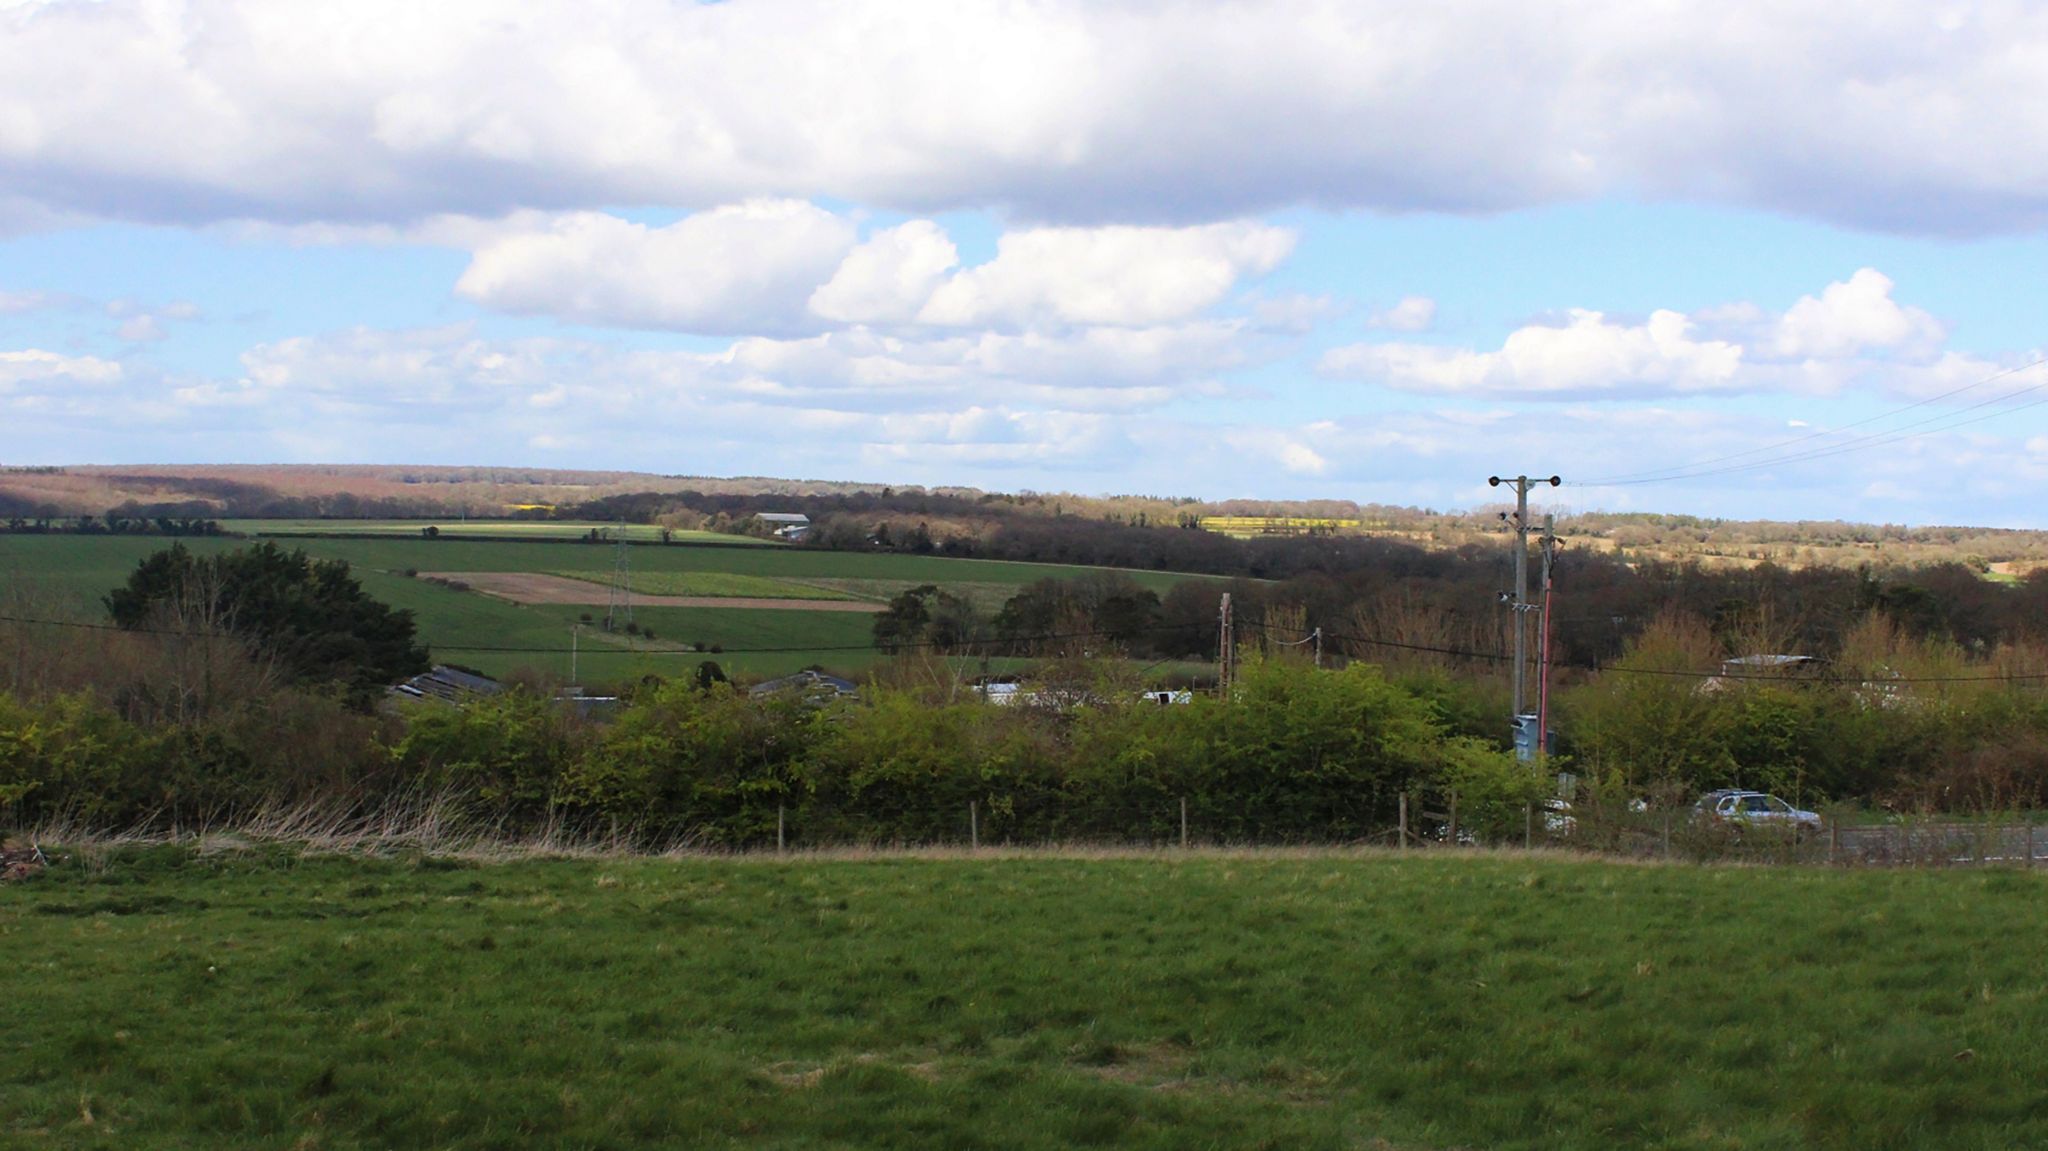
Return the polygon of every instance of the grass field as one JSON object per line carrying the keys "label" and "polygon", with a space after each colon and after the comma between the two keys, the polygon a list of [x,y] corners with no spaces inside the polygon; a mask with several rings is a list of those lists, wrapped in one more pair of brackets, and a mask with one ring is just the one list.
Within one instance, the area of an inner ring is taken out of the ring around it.
{"label": "grass field", "polygon": [[[596,529],[611,541],[622,531],[628,540],[651,543],[662,540],[659,526],[591,521],[478,520],[445,519],[397,520],[276,519],[222,521],[223,529],[247,535],[284,537],[345,535],[354,536],[415,537],[427,527],[434,526],[442,537],[475,537],[528,540],[580,540]],[[670,541],[676,543],[706,543],[748,546],[775,546],[771,541],[702,530],[671,530]]]}
{"label": "grass field", "polygon": [[2048,1144],[2044,879],[2026,873],[1655,867],[1522,857],[1317,854],[548,860],[478,865],[433,858],[302,857],[278,848],[205,855],[162,846],[66,861],[0,899],[0,994],[11,1007],[0,1064],[0,1141],[34,1147],[617,1148],[636,1146],[803,1148],[2022,1148]]}
{"label": "grass field", "polygon": [[[442,658],[500,676],[523,666],[569,677],[571,630],[586,612],[601,620],[604,609],[569,605],[522,605],[407,578],[403,571],[583,573],[607,578],[612,549],[571,542],[364,537],[281,540],[316,557],[346,559],[370,596],[416,613],[421,638]],[[863,615],[818,611],[635,607],[635,620],[656,629],[652,645],[582,629],[575,677],[593,685],[686,670],[704,657],[687,649],[697,641],[727,649],[716,657],[731,671],[776,675],[814,664],[852,673],[873,664],[879,654],[861,649],[870,642],[872,621]],[[927,582],[957,589],[991,612],[1018,587],[1038,579],[1086,576],[1093,568],[775,547],[735,548],[636,546],[629,553],[634,587],[650,593],[667,581],[705,581],[712,586],[804,585],[806,598],[885,599],[903,588]],[[138,561],[169,542],[145,537],[0,534],[0,589],[12,589],[41,611],[82,619],[104,620],[99,598],[126,579]],[[1186,576],[1137,571],[1131,578],[1161,593]],[[196,538],[182,542],[199,553],[246,546],[246,540]]]}
{"label": "grass field", "polygon": [[[837,589],[761,576],[727,572],[691,572],[655,571],[632,574],[631,587],[636,594],[674,596],[812,600],[853,600],[859,597]],[[584,570],[546,573],[586,582],[609,585],[613,582],[613,572]]]}

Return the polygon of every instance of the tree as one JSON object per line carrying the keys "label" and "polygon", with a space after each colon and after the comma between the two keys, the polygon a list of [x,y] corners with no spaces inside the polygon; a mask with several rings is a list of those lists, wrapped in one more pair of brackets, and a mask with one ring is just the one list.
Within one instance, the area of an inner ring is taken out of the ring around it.
{"label": "tree", "polygon": [[395,610],[365,594],[344,560],[314,561],[300,549],[287,553],[270,542],[201,558],[178,544],[144,558],[125,584],[103,599],[114,623],[124,629],[185,631],[197,626],[234,636],[257,655],[275,662],[295,683],[340,685],[354,705],[365,708],[385,686],[428,668],[428,652],[416,644],[412,612]]}
{"label": "tree", "polygon": [[903,647],[928,645],[938,650],[954,650],[973,644],[978,628],[972,602],[928,584],[907,590],[891,599],[886,610],[876,615],[872,629],[876,645],[892,653]]}

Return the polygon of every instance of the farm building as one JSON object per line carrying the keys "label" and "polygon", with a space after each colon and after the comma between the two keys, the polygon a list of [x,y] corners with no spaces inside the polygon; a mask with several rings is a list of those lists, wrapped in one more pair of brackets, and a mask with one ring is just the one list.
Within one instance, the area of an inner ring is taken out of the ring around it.
{"label": "farm building", "polygon": [[786,692],[798,692],[809,698],[850,697],[858,694],[857,685],[851,681],[812,670],[804,670],[789,676],[763,682],[749,689],[749,695],[756,697],[770,696]]}
{"label": "farm building", "polygon": [[809,531],[811,524],[807,515],[796,513],[758,513],[754,517],[772,529],[776,537],[792,541],[800,539]]}
{"label": "farm building", "polygon": [[498,681],[466,670],[445,665],[438,665],[428,671],[390,688],[391,693],[404,698],[436,700],[458,704],[469,697],[495,695],[504,689]]}

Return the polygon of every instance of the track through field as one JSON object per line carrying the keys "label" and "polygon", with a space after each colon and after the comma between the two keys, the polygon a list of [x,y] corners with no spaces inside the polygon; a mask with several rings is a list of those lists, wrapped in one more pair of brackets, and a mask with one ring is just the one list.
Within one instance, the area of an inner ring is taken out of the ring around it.
{"label": "track through field", "polygon": [[[459,582],[480,593],[520,604],[603,604],[609,601],[610,589],[603,584],[540,573],[506,572],[421,572],[420,578]],[[631,598],[635,606],[659,606],[874,613],[885,609],[884,604],[847,600],[647,595],[634,592]]]}

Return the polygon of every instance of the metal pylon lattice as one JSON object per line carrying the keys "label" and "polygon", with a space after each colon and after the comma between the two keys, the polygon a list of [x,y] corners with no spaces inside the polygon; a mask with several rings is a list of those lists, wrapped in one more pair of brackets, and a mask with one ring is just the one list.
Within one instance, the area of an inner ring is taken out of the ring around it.
{"label": "metal pylon lattice", "polygon": [[628,544],[626,538],[625,526],[622,521],[616,530],[614,571],[609,589],[605,628],[608,632],[622,629],[633,622]]}

